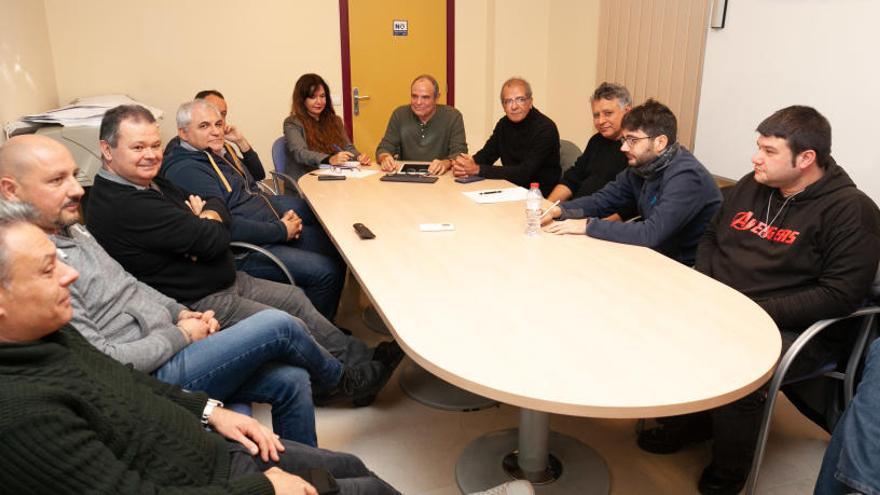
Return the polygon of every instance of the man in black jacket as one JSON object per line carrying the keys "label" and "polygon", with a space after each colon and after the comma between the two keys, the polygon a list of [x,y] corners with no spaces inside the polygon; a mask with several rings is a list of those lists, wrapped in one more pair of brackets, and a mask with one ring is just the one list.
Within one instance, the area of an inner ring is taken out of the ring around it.
{"label": "man in black jacket", "polygon": [[[396,343],[383,343],[374,351],[363,342],[343,333],[318,312],[298,287],[254,278],[235,270],[229,244],[229,213],[221,200],[188,195],[165,179],[157,176],[162,158],[158,127],[149,111],[137,106],[121,106],[106,112],[101,127],[101,147],[104,166],[96,177],[87,211],[87,222],[94,237],[127,271],[145,283],[196,311],[214,309],[217,320],[225,327],[269,307],[283,310],[301,319],[317,342],[342,362],[351,365],[373,359],[382,362],[386,380],[403,355]],[[371,398],[355,405],[367,405]]]}
{"label": "man in black jacket", "polygon": [[56,258],[56,247],[34,223],[38,215],[23,203],[0,202],[0,438],[1,485],[6,493],[228,493],[317,495],[316,489],[299,476],[310,477],[314,468],[323,468],[338,479],[341,493],[396,494],[395,490],[370,472],[358,458],[281,440],[252,418],[229,411],[203,393],[190,393],[132,369],[99,352],[67,324],[73,314],[68,286],[77,279],[77,272]]}
{"label": "man in black jacket", "polygon": [[[728,191],[721,209],[709,226],[698,248],[696,269],[749,296],[771,316],[782,332],[784,352],[802,330],[818,320],[843,316],[855,310],[866,299],[880,259],[880,213],[873,201],[861,192],[831,156],[831,128],[827,120],[812,107],[794,106],[777,111],[758,126],[757,150],[752,158],[754,169]],[[660,427],[643,432],[638,439],[640,447],[654,453],[671,453],[690,442],[714,438],[711,463],[703,472],[697,485],[702,494],[737,494],[744,485],[751,465],[767,388],[763,388],[731,404],[703,413],[663,420]],[[839,338],[812,342],[793,364],[792,375],[806,375],[835,358]]]}
{"label": "man in black jacket", "polygon": [[[512,78],[503,83],[500,97],[505,114],[498,122],[483,148],[472,157],[465,154],[458,155],[452,169],[456,177],[480,176],[492,179],[505,179],[527,189],[533,181],[539,183],[543,195],[547,196],[558,182],[561,174],[559,133],[555,123],[533,106],[531,85],[522,78]],[[502,167],[494,167],[494,162],[500,158]]]}

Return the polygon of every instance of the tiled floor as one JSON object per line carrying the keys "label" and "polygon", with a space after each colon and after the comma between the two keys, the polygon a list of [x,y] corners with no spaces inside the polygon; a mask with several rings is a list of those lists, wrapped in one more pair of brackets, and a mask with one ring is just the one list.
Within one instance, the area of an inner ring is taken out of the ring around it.
{"label": "tiled floor", "polygon": [[[518,408],[504,405],[487,410],[463,413],[435,410],[413,401],[400,391],[395,375],[371,407],[358,409],[342,408],[322,408],[317,411],[318,436],[320,447],[354,453],[362,458],[369,467],[405,494],[438,495],[459,495],[454,478],[455,463],[463,448],[471,441],[487,432],[517,426]],[[597,450],[611,469],[611,494],[696,494],[696,480],[708,457],[708,445],[695,446],[673,455],[661,456],[644,453],[635,444],[635,421],[551,416],[551,428],[579,439]],[[795,495],[811,493],[828,437],[823,431],[801,416],[790,403],[783,399],[778,402],[776,414],[759,484],[759,493],[771,495]],[[353,290],[347,290],[339,320],[364,340],[377,341],[383,338],[363,326],[356,308],[357,297]]]}

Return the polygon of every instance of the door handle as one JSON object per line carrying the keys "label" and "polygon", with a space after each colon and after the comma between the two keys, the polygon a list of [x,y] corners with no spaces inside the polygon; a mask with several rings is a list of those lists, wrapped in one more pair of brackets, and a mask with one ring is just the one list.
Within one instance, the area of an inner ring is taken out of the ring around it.
{"label": "door handle", "polygon": [[360,95],[359,88],[355,87],[353,90],[353,113],[355,116],[359,115],[359,104],[360,100],[369,100],[371,96],[365,95]]}

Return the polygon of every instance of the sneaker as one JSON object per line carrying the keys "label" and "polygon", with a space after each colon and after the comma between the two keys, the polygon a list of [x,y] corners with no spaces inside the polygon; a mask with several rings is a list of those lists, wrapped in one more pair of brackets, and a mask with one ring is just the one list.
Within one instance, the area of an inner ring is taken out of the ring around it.
{"label": "sneaker", "polygon": [[392,374],[396,368],[405,356],[404,352],[396,341],[382,341],[375,347],[372,359],[383,363]]}
{"label": "sneaker", "polygon": [[530,482],[523,480],[517,480],[508,482],[481,492],[475,492],[469,495],[534,495],[535,492]]}

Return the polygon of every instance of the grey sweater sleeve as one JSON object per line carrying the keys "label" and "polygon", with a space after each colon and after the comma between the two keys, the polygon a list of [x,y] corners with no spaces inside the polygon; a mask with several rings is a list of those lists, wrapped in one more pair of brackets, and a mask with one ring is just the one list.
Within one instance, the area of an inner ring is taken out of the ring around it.
{"label": "grey sweater sleeve", "polygon": [[114,340],[103,332],[90,317],[85,309],[83,296],[73,284],[71,288],[71,301],[73,308],[73,317],[70,323],[81,335],[100,351],[125,364],[132,364],[135,369],[147,373],[154,371],[188,344],[181,331],[169,321],[168,325],[144,334],[136,315],[121,313],[116,316],[115,320],[131,320],[127,322],[118,321],[109,326],[141,330],[133,341]]}
{"label": "grey sweater sleeve", "polygon": [[320,164],[329,154],[314,151],[309,149],[304,134],[305,132],[301,122],[289,118],[284,121],[283,128],[287,150],[293,161],[310,169],[317,168]]}
{"label": "grey sweater sleeve", "polygon": [[179,315],[181,311],[188,309],[187,307],[179,303],[175,300],[166,296],[148,285],[143,283],[138,280],[136,283],[140,292],[144,294],[149,298],[155,301],[166,308],[171,316],[171,321],[176,323]]}

